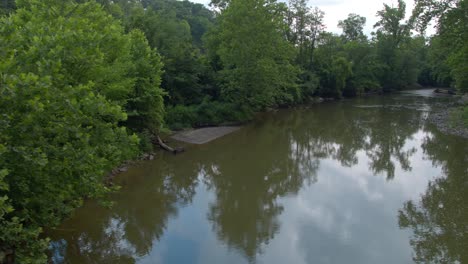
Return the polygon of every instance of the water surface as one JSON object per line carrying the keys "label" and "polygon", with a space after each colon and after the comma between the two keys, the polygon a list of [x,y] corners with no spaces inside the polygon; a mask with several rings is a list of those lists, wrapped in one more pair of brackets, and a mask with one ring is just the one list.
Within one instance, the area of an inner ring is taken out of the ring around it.
{"label": "water surface", "polygon": [[356,99],[264,114],[255,122],[234,133],[204,145],[186,145],[187,152],[176,156],[161,152],[154,161],[144,162],[117,178],[122,190],[111,197],[115,204],[111,209],[103,208],[93,201],[88,202],[58,228],[51,232],[51,255],[54,263],[367,263],[468,263],[468,139],[442,134],[424,121],[433,104],[444,99],[427,97],[420,93]]}

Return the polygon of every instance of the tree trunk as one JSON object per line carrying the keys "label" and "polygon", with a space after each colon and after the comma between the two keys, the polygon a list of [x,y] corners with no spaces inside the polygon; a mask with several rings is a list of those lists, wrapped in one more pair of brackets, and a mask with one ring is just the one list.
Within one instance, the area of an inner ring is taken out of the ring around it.
{"label": "tree trunk", "polygon": [[176,154],[185,151],[183,148],[175,148],[175,149],[167,145],[163,142],[159,136],[157,136],[157,144],[162,148],[167,151],[172,152],[174,154]]}

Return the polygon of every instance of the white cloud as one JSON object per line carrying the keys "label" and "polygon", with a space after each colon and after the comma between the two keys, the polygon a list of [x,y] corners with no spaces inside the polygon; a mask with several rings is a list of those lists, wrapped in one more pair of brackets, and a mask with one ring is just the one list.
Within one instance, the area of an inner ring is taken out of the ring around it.
{"label": "white cloud", "polygon": [[[347,18],[348,14],[353,13],[366,17],[367,21],[364,31],[368,36],[374,30],[373,25],[377,22],[378,18],[376,16],[377,11],[383,9],[383,4],[385,3],[389,5],[397,6],[398,0],[309,0],[308,2],[310,6],[316,6],[325,12],[325,23],[328,31],[339,34],[341,33],[341,29],[337,27],[338,21]],[[405,0],[407,9],[407,17],[410,17],[414,4],[414,0]],[[210,0],[192,0],[193,2],[200,3],[207,5],[209,4]],[[431,34],[435,32],[430,30],[431,31],[427,32]],[[287,0],[282,0],[282,2],[287,2]]]}
{"label": "white cloud", "polygon": [[[367,20],[364,31],[367,34],[373,31],[373,25],[379,20],[376,16],[377,11],[382,10],[384,2],[389,5],[397,6],[397,0],[342,0],[330,1],[335,4],[323,4],[323,0],[313,0],[309,1],[312,6],[317,6],[325,12],[325,23],[327,27],[327,31],[330,31],[334,33],[341,33],[341,29],[337,28],[338,21],[346,18],[351,12],[366,17]],[[414,4],[414,0],[405,0],[407,8],[407,16],[411,15]]]}

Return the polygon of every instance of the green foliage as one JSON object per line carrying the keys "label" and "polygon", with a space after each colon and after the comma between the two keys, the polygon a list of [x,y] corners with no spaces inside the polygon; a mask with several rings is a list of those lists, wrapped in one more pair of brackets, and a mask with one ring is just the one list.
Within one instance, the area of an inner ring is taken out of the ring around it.
{"label": "green foliage", "polygon": [[294,49],[283,37],[278,29],[283,27],[283,17],[279,14],[285,6],[274,1],[254,0],[233,0],[221,15],[220,25],[216,32],[216,39],[211,41],[216,42],[216,49],[223,67],[220,73],[222,81],[222,95],[227,101],[237,103],[259,111],[266,107],[291,103],[299,97],[300,93],[296,84],[298,69],[290,63],[294,57]]}
{"label": "green foliage", "polygon": [[[47,247],[48,239],[40,239],[39,235],[42,229],[33,227],[25,227],[22,220],[14,215],[14,208],[10,203],[7,195],[3,196],[0,196],[0,253],[6,252],[8,250],[15,249],[16,258],[22,261],[21,263],[41,264],[46,262],[47,258],[44,252]],[[0,195],[9,190],[9,185],[5,182],[5,178],[8,174],[8,170],[0,170]],[[5,149],[3,145],[0,145],[0,157]],[[21,248],[17,246],[21,244]],[[0,262],[4,260],[0,258]]]}
{"label": "green foliage", "polygon": [[323,82],[320,90],[320,94],[325,97],[341,98],[344,89],[346,85],[347,80],[352,74],[352,70],[350,62],[343,57],[338,56],[333,58],[329,66],[326,70],[327,78],[327,82]]}
{"label": "green foliage", "polygon": [[332,72],[334,77],[334,94],[335,92],[337,97],[341,96],[342,91],[345,87],[347,78],[352,75],[352,72],[351,65],[345,58],[341,57],[338,57],[333,60],[332,68]]}
{"label": "green foliage", "polygon": [[377,57],[376,51],[373,45],[367,42],[359,41],[349,41],[344,46],[344,52],[348,60],[351,64],[353,74],[350,77],[348,82],[343,92],[345,96],[356,96],[364,93],[377,92],[381,91],[381,86],[379,82],[379,76],[382,76],[383,66],[379,61]]}
{"label": "green foliage", "polygon": [[356,14],[350,13],[352,14],[349,14],[347,19],[343,20],[339,20],[338,27],[342,28],[343,32],[343,38],[348,41],[364,41],[367,39],[363,32],[363,28],[366,22],[366,18],[358,15]]}
{"label": "green foliage", "polygon": [[320,84],[320,79],[318,75],[313,72],[309,71],[303,71],[299,76],[300,88],[301,94],[301,98],[304,102],[308,99],[309,99],[315,95],[317,90],[318,89]]}
{"label": "green foliage", "polygon": [[398,7],[391,7],[385,4],[383,10],[378,11],[377,15],[380,19],[373,27],[378,29],[376,34],[377,48],[377,54],[380,61],[384,65],[384,70],[381,77],[379,78],[384,91],[400,90],[410,86],[416,83],[420,68],[417,59],[417,57],[412,46],[413,39],[411,39],[411,24],[404,21],[406,9],[406,5],[403,0],[398,0]]}
{"label": "green foliage", "polygon": [[468,93],[468,87],[468,32],[467,28],[468,20],[468,1],[464,0],[458,2],[456,6],[448,11],[440,20],[440,25],[439,32],[445,46],[450,48],[450,52],[447,59],[447,63],[451,69],[451,73],[455,82],[455,86],[463,93]]}
{"label": "green foliage", "polygon": [[449,52],[446,47],[443,47],[439,36],[433,36],[419,51],[420,56],[423,63],[421,73],[418,78],[418,82],[422,85],[437,87],[439,86],[446,87],[450,87],[452,80],[450,68],[446,62]]}
{"label": "green foliage", "polygon": [[167,108],[166,123],[171,129],[178,130],[185,128],[194,127],[211,126],[232,123],[244,122],[252,119],[253,115],[252,111],[245,107],[240,107],[230,103],[211,101],[206,98],[201,104],[184,106],[185,105],[179,105]]}
{"label": "green foliage", "polygon": [[397,47],[401,43],[410,35],[410,25],[401,22],[405,19],[406,9],[406,3],[402,0],[398,0],[398,7],[391,7],[385,3],[383,9],[377,12],[377,16],[380,20],[374,25],[374,28],[377,28],[377,35],[382,37],[383,36],[387,37],[393,46],[393,47]]}
{"label": "green foliage", "polygon": [[124,160],[134,157],[138,150],[138,138],[119,125],[125,123],[135,130],[149,130],[154,133],[161,127],[164,113],[162,98],[163,93],[159,86],[162,65],[158,54],[149,47],[143,33],[136,31],[126,34],[120,23],[104,12],[100,6],[93,2],[77,4],[72,1],[46,0],[17,1],[19,9],[13,15],[0,19],[0,89],[0,142],[1,146],[0,165],[1,170],[0,185],[0,249],[14,249],[18,263],[45,263],[44,251],[48,240],[38,239],[42,227],[56,225],[75,208],[80,205],[84,197],[102,197],[111,190],[103,184],[103,175]]}
{"label": "green foliage", "polygon": [[169,107],[167,109],[166,122],[169,127],[174,130],[178,130],[191,127],[196,123],[197,118],[196,111],[196,105],[189,106],[179,105],[175,105],[177,106]]}
{"label": "green foliage", "polygon": [[296,46],[298,51],[296,60],[297,64],[307,71],[312,72],[314,65],[314,53],[319,36],[323,33],[325,28],[324,21],[324,17],[325,13],[317,7],[313,8],[308,7],[306,0],[289,0],[289,9],[285,19],[288,24],[288,29],[286,32],[287,39],[295,46]]}
{"label": "green foliage", "polygon": [[162,63],[159,54],[154,50],[150,48],[144,34],[138,30],[134,30],[130,33],[131,45],[130,47],[132,60],[134,66],[130,74],[135,80],[134,86],[127,102],[126,109],[128,116],[127,125],[132,128],[138,131],[148,130],[156,134],[162,127],[162,122],[164,118],[164,111],[163,92],[160,88],[162,69]]}
{"label": "green foliage", "polygon": [[106,9],[117,17],[122,19],[127,30],[139,29],[144,33],[151,47],[157,50],[162,56],[161,60],[165,66],[162,76],[161,86],[167,92],[166,105],[185,104],[195,104],[200,103],[202,98],[213,89],[213,83],[208,83],[210,73],[210,69],[205,63],[202,44],[202,37],[213,25],[214,14],[200,4],[196,4],[186,1],[162,0],[151,0],[147,1],[116,1],[110,4],[106,4]]}
{"label": "green foliage", "polygon": [[417,0],[411,21],[419,31],[424,32],[432,19],[437,18],[437,22],[438,34],[432,39],[430,50],[432,56],[433,74],[438,81],[445,84],[453,80],[453,84],[463,93],[468,92],[468,78],[466,73],[468,70],[468,32],[467,28],[468,22],[468,1],[464,0],[446,0],[442,1],[426,0]]}
{"label": "green foliage", "polygon": [[13,12],[16,8],[15,0],[1,0],[0,3],[0,16],[9,14],[9,13]]}
{"label": "green foliage", "polygon": [[344,89],[343,83],[350,76],[351,72],[350,64],[344,56],[342,38],[336,35],[329,33],[324,33],[320,35],[319,44],[315,53],[315,61],[314,68],[320,78],[320,83],[318,92],[320,96],[327,97],[341,98],[343,87]]}

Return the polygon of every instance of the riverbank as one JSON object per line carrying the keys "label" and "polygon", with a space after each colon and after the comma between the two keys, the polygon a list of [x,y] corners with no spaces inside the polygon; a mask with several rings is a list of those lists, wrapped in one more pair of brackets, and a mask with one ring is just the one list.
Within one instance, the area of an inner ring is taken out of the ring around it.
{"label": "riverbank", "polygon": [[436,126],[439,130],[445,133],[458,136],[463,137],[468,139],[468,127],[463,123],[463,119],[455,117],[457,111],[459,111],[461,107],[465,106],[468,102],[468,96],[464,95],[461,99],[448,103],[439,103],[434,106],[428,116],[427,121],[432,124]]}

